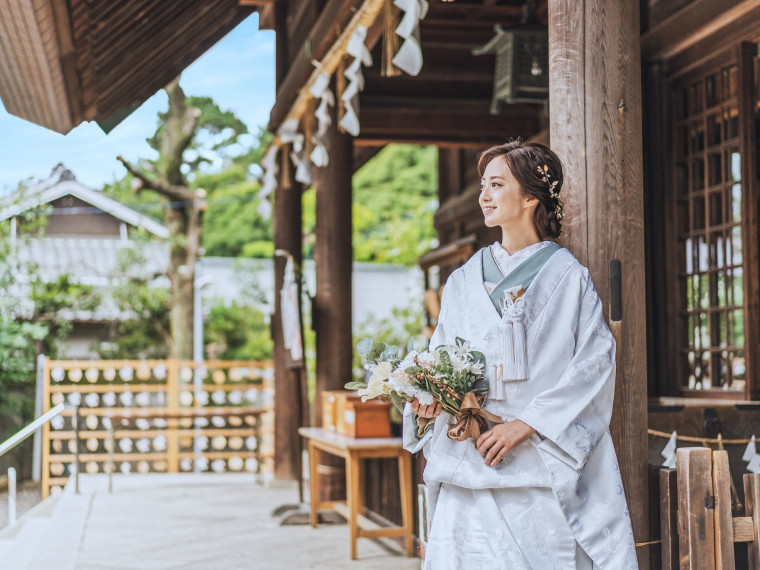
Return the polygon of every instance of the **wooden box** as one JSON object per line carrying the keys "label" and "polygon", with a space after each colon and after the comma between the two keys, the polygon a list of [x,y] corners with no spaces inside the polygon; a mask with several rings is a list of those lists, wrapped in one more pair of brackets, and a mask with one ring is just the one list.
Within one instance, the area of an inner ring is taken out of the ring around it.
{"label": "wooden box", "polygon": [[354,391],[339,390],[341,391],[326,391],[322,392],[323,428],[356,438],[382,437],[391,437],[391,431],[389,411],[390,403],[377,400],[369,400],[363,403]]}

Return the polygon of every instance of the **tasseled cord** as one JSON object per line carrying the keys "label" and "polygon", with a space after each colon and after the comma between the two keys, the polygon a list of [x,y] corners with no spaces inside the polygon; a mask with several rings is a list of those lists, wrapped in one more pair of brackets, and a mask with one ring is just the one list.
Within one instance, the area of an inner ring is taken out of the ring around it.
{"label": "tasseled cord", "polygon": [[[511,340],[512,344],[511,351],[511,359],[508,358],[505,364],[504,381],[517,380],[524,380],[528,378],[526,335],[524,325],[520,320],[516,320],[511,323]],[[509,340],[507,335],[505,335],[505,343]]]}
{"label": "tasseled cord", "polygon": [[500,363],[494,366],[495,380],[493,392],[490,397],[494,400],[506,400],[505,382],[524,380],[528,378],[528,364],[526,335],[525,328],[521,320],[522,312],[521,308],[511,305],[505,308],[502,320],[498,327],[500,339]]}

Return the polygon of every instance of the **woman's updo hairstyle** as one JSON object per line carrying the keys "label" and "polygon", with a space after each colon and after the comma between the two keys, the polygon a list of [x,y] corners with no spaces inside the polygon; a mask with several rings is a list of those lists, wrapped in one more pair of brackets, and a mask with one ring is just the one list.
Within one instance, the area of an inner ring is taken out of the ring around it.
{"label": "woman's updo hairstyle", "polygon": [[501,145],[494,146],[481,153],[478,158],[478,174],[482,177],[489,163],[499,157],[503,158],[510,171],[521,187],[523,194],[539,200],[534,212],[533,225],[540,240],[559,238],[561,231],[562,207],[559,197],[563,182],[563,171],[561,161],[553,151],[540,143],[524,143],[520,138]]}

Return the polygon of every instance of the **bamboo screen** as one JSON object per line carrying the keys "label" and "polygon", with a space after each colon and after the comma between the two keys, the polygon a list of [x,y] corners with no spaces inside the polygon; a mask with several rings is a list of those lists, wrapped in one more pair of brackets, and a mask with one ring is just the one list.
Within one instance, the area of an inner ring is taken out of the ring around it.
{"label": "bamboo screen", "polygon": [[675,139],[674,184],[679,245],[680,349],[680,381],[683,389],[700,391],[717,389],[741,392],[745,387],[744,287],[743,275],[741,151],[740,153],[737,66],[729,65],[693,78],[676,88],[674,133]]}
{"label": "bamboo screen", "polygon": [[[44,368],[44,411],[62,402],[72,405],[43,428],[42,462],[43,494],[60,491],[74,471],[76,445],[75,424],[75,405],[80,407],[80,431],[79,436],[80,468],[82,473],[107,473],[109,468],[109,429],[113,423],[114,433],[113,461],[115,473],[184,472],[244,472],[261,473],[262,469],[271,471],[273,454],[273,370],[271,362],[207,362],[199,364],[171,359],[164,361],[47,361]],[[165,419],[162,415],[181,415],[186,413],[203,413],[205,417]],[[245,413],[262,407],[269,408],[263,415]],[[128,420],[110,420],[116,416],[131,416]]]}

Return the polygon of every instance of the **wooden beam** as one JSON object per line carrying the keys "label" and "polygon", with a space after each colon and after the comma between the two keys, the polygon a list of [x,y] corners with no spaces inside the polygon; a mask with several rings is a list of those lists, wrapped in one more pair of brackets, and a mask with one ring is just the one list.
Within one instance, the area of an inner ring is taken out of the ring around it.
{"label": "wooden beam", "polygon": [[76,125],[83,121],[83,110],[82,88],[76,61],[76,49],[74,43],[69,12],[64,3],[49,0],[50,9],[54,19],[60,54],[61,68],[72,118],[72,123]]}
{"label": "wooden beam", "polygon": [[[310,76],[314,69],[312,61],[322,59],[339,36],[343,25],[350,19],[351,15],[361,0],[330,0],[322,10],[303,46],[299,48],[298,55],[294,56],[285,77],[277,91],[275,102],[270,113],[268,130],[275,132],[288,113],[300,90]],[[286,30],[275,30],[283,34]]]}
{"label": "wooden beam", "polygon": [[740,41],[753,41],[757,35],[757,23],[760,19],[760,2],[755,8],[746,14],[742,19],[720,29],[716,31],[704,40],[687,48],[670,58],[667,63],[669,79],[672,79],[699,67],[710,60],[714,60],[717,54],[722,50],[732,50]]}
{"label": "wooden beam", "polygon": [[[617,343],[616,362],[615,403],[610,427],[617,452],[636,542],[649,542],[647,407],[646,299],[645,290],[642,143],[641,123],[642,119],[639,11],[638,3],[625,0],[549,0],[549,28],[551,144],[565,164],[565,183],[562,192],[565,208],[562,241],[589,270],[605,309],[610,307],[609,262],[619,260],[622,265],[622,321],[607,320]],[[640,569],[649,569],[649,547],[637,548]]]}
{"label": "wooden beam", "polygon": [[694,0],[675,13],[655,25],[641,37],[641,50],[643,59],[658,58],[666,59],[697,43],[724,27],[734,22],[738,22],[745,18],[749,12],[757,7],[757,0],[722,0],[718,3],[714,0]]}
{"label": "wooden beam", "polygon": [[384,147],[380,145],[376,146],[370,145],[366,145],[362,146],[354,145],[353,156],[354,156],[353,163],[354,173],[375,156]]}
{"label": "wooden beam", "polygon": [[422,144],[477,146],[500,143],[511,137],[519,136],[527,138],[540,131],[539,108],[523,105],[505,106],[502,115],[491,115],[488,111],[489,102],[462,102],[453,105],[444,101],[433,101],[423,105],[419,99],[403,106],[402,100],[394,104],[394,99],[373,98],[373,105],[360,104],[360,120],[361,128],[357,144],[376,144],[392,142],[408,142]]}

